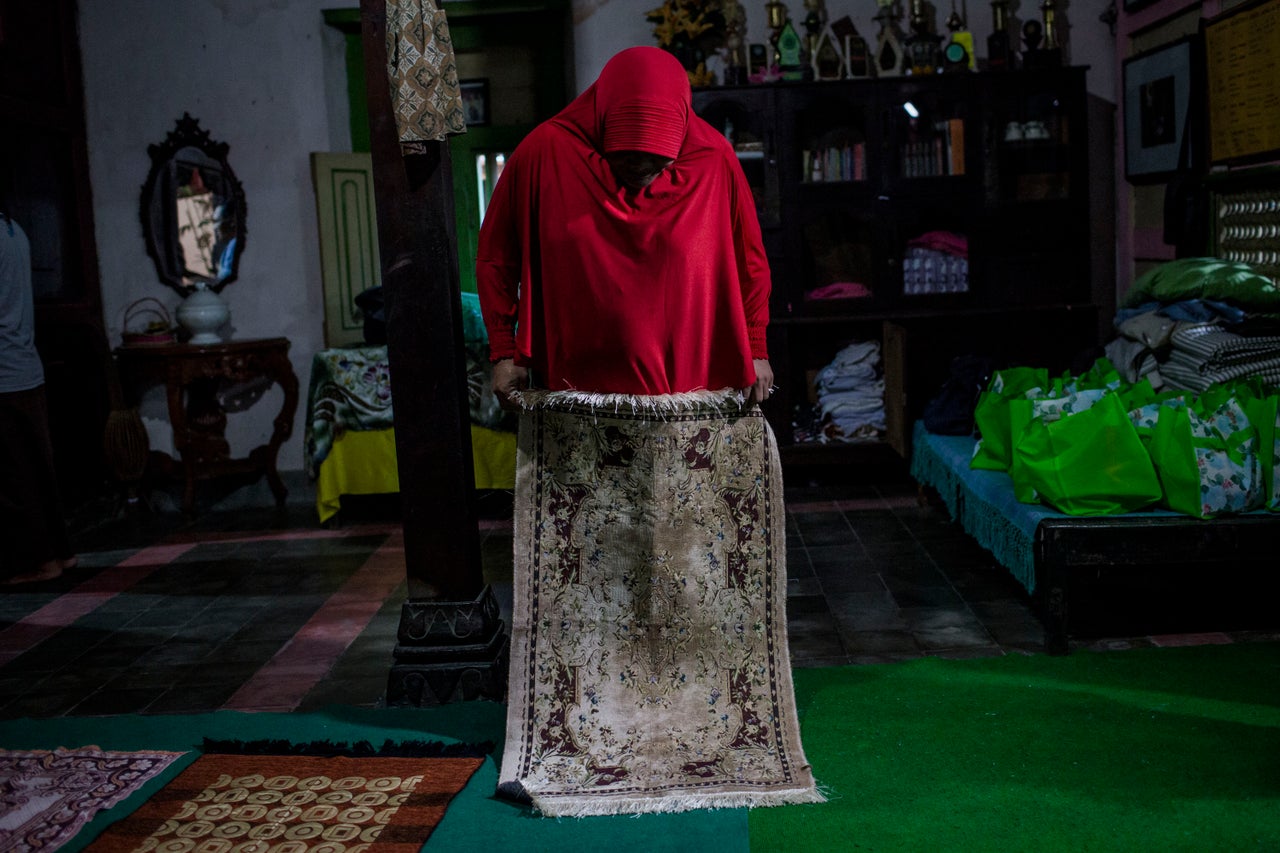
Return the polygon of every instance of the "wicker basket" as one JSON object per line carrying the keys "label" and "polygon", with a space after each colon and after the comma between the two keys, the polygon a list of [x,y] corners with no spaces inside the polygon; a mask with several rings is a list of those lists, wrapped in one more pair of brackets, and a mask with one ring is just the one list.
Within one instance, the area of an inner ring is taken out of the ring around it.
{"label": "wicker basket", "polygon": [[[125,310],[122,326],[122,337],[124,346],[150,346],[170,344],[176,342],[176,333],[170,316],[163,303],[152,297],[144,297],[130,304]],[[131,330],[131,326],[137,325],[149,316],[141,330]]]}

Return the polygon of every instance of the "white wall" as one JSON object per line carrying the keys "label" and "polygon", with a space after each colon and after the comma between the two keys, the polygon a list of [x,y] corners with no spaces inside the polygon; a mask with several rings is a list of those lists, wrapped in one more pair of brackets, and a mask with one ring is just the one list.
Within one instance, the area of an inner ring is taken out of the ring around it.
{"label": "white wall", "polygon": [[[323,313],[315,210],[309,166],[310,151],[350,150],[341,34],[324,24],[320,9],[336,5],[330,0],[97,0],[79,3],[88,144],[106,328],[114,345],[119,343],[124,309],[140,297],[154,296],[176,311],[178,295],[160,283],[144,246],[139,214],[140,191],[150,166],[147,145],[161,142],[185,111],[215,138],[230,145],[228,160],[246,191],[248,236],[238,279],[222,291],[230,307],[234,338],[288,337],[292,342],[291,357],[305,396],[312,354],[323,346]],[[279,395],[229,419],[228,436],[236,455],[269,438]],[[166,450],[173,446],[163,423],[163,406],[150,397],[145,406],[154,448]],[[292,437],[280,454],[281,469],[302,469],[302,410],[298,412]]]}
{"label": "white wall", "polygon": [[[353,0],[95,0],[79,3],[91,178],[106,327],[114,344],[119,342],[124,309],[140,297],[155,296],[176,311],[178,295],[160,284],[144,247],[138,210],[140,191],[150,165],[146,146],[161,141],[187,111],[215,138],[230,144],[229,160],[246,191],[249,232],[238,280],[222,291],[229,304],[236,338],[287,336],[292,342],[291,356],[305,396],[312,354],[323,347],[323,309],[316,222],[308,155],[314,151],[350,150],[342,36],[322,22],[322,8],[357,6]],[[609,57],[626,46],[655,43],[645,15],[659,0],[574,0],[576,81],[581,89],[592,83]],[[1090,65],[1089,91],[1114,103],[1112,37],[1098,18],[1104,0],[1078,0],[1067,13],[1070,61]],[[243,414],[233,414],[227,431],[234,453],[241,454],[269,437],[277,397],[271,396]],[[850,13],[863,36],[873,40],[875,4],[865,0],[833,0],[827,4],[831,19]],[[302,469],[303,400],[279,462],[283,470]],[[153,395],[144,407],[155,449],[171,449],[161,401]],[[969,24],[981,46],[992,23],[988,2],[968,2]],[[766,39],[762,0],[746,4],[749,41]],[[797,20],[805,14],[802,0],[790,0],[788,7]],[[1038,15],[1036,2],[1019,0],[1029,14]],[[940,0],[941,18],[951,9]]]}

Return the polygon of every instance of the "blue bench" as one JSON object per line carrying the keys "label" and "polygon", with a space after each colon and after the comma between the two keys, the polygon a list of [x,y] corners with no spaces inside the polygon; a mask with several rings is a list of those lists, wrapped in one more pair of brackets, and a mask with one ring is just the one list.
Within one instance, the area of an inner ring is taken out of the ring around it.
{"label": "blue bench", "polygon": [[1128,567],[1157,567],[1171,562],[1207,566],[1245,576],[1254,571],[1276,572],[1276,541],[1280,531],[1280,515],[1263,512],[1205,520],[1161,510],[1092,517],[1069,516],[1042,505],[1020,503],[1015,499],[1011,478],[1004,472],[970,469],[975,442],[974,437],[934,435],[917,422],[913,430],[910,474],[921,484],[936,491],[953,519],[1000,563],[1030,594],[1046,630],[1046,649],[1055,655],[1068,652],[1069,604],[1073,579]]}

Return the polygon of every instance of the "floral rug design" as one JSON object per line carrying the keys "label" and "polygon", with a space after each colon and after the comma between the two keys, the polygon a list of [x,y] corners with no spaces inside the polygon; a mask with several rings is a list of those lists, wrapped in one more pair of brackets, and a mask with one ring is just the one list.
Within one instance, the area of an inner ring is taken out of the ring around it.
{"label": "floral rug design", "polygon": [[678,398],[602,398],[568,392],[527,397],[519,440],[515,529],[515,590],[507,735],[499,790],[530,799],[542,814],[575,816],[821,801],[800,744],[786,637],[784,518],[781,475],[774,438],[758,408],[742,409],[733,395],[682,395]]}
{"label": "floral rug design", "polygon": [[183,753],[150,751],[136,752],[105,751],[92,746],[71,750],[0,751],[0,851],[54,851],[68,841],[99,812],[119,803],[166,768]]}

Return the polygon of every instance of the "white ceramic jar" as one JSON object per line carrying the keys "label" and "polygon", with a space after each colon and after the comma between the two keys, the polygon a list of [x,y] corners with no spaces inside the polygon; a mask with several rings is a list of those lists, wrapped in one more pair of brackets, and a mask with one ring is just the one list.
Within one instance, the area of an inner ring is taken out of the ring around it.
{"label": "white ceramic jar", "polygon": [[207,283],[202,281],[197,283],[194,289],[177,308],[176,314],[178,322],[191,334],[190,343],[198,345],[220,343],[221,339],[217,332],[229,319],[229,308],[219,295],[208,288]]}

